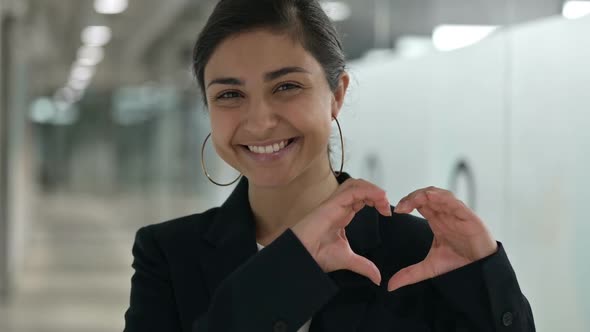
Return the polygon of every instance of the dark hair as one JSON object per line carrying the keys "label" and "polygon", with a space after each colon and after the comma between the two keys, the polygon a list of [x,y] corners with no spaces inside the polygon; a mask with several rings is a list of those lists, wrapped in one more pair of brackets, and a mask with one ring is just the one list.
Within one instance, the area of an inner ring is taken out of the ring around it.
{"label": "dark hair", "polygon": [[199,36],[194,48],[192,69],[200,87],[205,105],[207,105],[204,78],[204,70],[211,56],[220,43],[231,36],[259,28],[269,28],[280,33],[288,33],[302,45],[322,66],[330,88],[335,91],[338,86],[339,80],[345,69],[345,58],[340,40],[335,28],[317,0],[221,0],[216,6]]}

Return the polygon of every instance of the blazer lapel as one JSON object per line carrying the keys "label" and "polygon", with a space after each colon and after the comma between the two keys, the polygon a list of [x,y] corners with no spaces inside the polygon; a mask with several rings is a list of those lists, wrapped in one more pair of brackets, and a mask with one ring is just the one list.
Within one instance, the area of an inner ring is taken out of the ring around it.
{"label": "blazer lapel", "polygon": [[[213,246],[204,246],[204,251],[201,256],[202,270],[205,276],[211,298],[222,280],[249,258],[257,253],[255,226],[255,222],[248,198],[248,181],[244,176],[228,198],[219,209],[209,229],[203,238]],[[313,317],[310,332],[331,331],[354,331],[358,326],[368,303],[377,295],[378,287],[367,278],[348,270],[340,270],[327,273],[340,289],[339,293]],[[358,212],[346,228],[346,234],[353,252],[370,258],[370,251],[380,245],[378,213],[376,209],[367,206]],[[340,184],[351,176],[344,172],[337,179]]]}
{"label": "blazer lapel", "polygon": [[249,258],[257,253],[255,224],[248,198],[248,185],[246,177],[242,177],[233,191],[219,209],[209,229],[204,235],[204,239],[213,246],[205,246],[205,252],[201,255],[203,268],[210,296],[212,297],[219,284],[233,271]]}

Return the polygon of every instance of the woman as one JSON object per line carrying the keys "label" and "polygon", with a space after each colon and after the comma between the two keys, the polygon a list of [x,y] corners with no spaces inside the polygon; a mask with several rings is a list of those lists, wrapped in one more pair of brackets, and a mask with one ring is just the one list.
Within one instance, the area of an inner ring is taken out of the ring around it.
{"label": "woman", "polygon": [[[334,172],[330,163],[328,143],[332,121],[336,122],[350,81],[337,32],[316,0],[222,0],[216,7],[195,44],[193,67],[211,118],[211,140],[220,157],[244,176],[224,204],[199,214],[141,228],[136,234],[130,306],[125,315],[127,331],[534,331],[533,315],[500,242],[496,242],[479,217],[448,191],[432,187],[420,189],[404,197],[393,210],[384,189],[343,172]],[[416,208],[426,219],[408,214]]]}

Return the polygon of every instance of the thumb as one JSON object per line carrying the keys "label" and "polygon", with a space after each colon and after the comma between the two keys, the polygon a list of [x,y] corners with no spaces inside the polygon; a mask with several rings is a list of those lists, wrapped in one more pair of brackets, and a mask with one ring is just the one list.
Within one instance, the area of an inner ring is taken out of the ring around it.
{"label": "thumb", "polygon": [[393,275],[390,279],[388,283],[388,291],[392,291],[405,286],[416,283],[431,278],[431,275],[424,260],[422,262],[412,265],[402,269]]}
{"label": "thumb", "polygon": [[345,269],[350,270],[361,275],[365,276],[378,286],[381,284],[381,275],[379,270],[373,262],[366,258],[357,254],[353,254],[348,261],[348,263]]}

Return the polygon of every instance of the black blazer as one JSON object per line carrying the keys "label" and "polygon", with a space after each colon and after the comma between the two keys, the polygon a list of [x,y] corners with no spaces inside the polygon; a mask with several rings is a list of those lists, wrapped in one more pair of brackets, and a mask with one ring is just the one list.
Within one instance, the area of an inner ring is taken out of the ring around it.
{"label": "black blazer", "polygon": [[[446,274],[388,293],[387,282],[396,271],[422,260],[430,249],[433,235],[426,220],[407,214],[393,214],[392,218],[380,215],[376,209],[367,206],[358,212],[346,229],[347,237],[353,250],[375,262],[382,275],[382,287],[374,285],[368,278],[347,270],[324,273],[290,228],[261,251],[257,250],[254,220],[248,199],[248,181],[244,176],[223,205],[201,213],[158,224],[146,226],[138,230],[133,247],[135,273],[131,280],[130,306],[125,314],[125,332],[165,331],[295,331],[312,317],[310,332],[335,331],[535,331],[531,309],[518,284],[517,279],[501,244],[495,254]],[[343,172],[337,179],[340,184],[350,176]]]}

